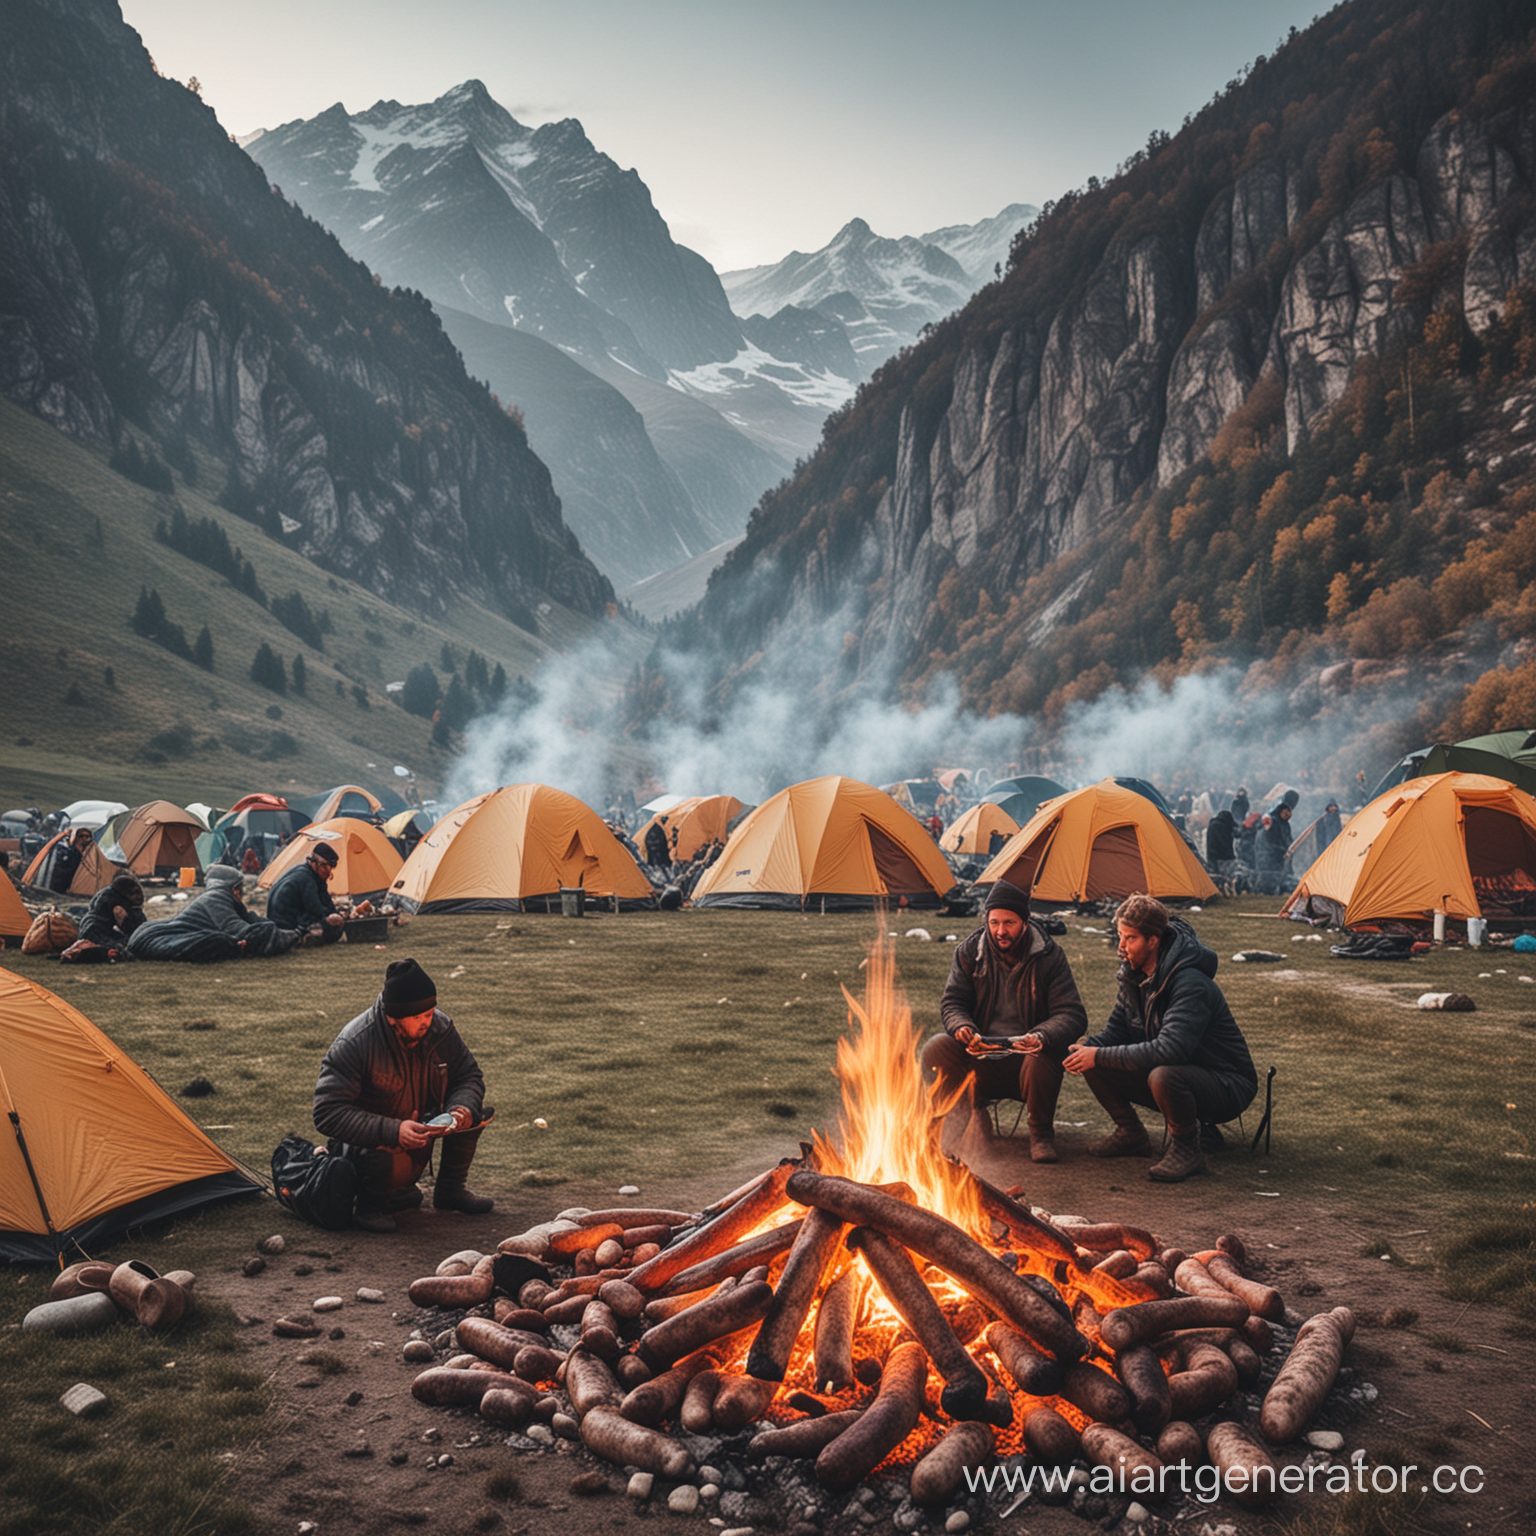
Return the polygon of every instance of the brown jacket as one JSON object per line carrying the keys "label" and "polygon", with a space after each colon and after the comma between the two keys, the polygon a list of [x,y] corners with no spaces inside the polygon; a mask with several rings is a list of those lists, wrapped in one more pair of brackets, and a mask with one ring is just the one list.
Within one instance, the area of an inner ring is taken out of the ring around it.
{"label": "brown jacket", "polygon": [[997,957],[984,925],[958,944],[941,1002],[941,1019],[945,1032],[952,1036],[963,1026],[973,1027],[979,1034],[1002,1033],[989,1029],[1000,985],[1016,986],[1021,1033],[1040,1033],[1048,1053],[1058,1058],[1087,1030],[1087,1017],[1065,952],[1039,924],[1030,920],[1026,928],[1028,946],[1017,966],[1006,968]]}

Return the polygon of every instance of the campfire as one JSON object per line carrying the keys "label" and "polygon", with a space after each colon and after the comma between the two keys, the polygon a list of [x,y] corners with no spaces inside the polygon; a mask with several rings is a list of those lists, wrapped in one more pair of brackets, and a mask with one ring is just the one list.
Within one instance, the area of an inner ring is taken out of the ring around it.
{"label": "campfire", "polygon": [[1232,1235],[1191,1256],[1130,1225],[1055,1221],[940,1153],[942,1111],[920,1079],[914,1029],[886,946],[872,952],[864,1004],[849,996],[850,1030],[838,1046],[841,1127],[698,1213],[656,1209],[572,1210],[502,1242],[494,1255],[458,1254],[409,1288],[416,1305],[462,1312],[453,1336],[461,1353],[420,1373],[412,1389],[421,1402],[477,1408],[484,1421],[520,1432],[542,1422],[613,1464],[686,1485],[697,1476],[693,1436],[740,1437],[748,1461],[779,1457],[806,1461],[822,1489],[846,1492],[874,1474],[904,1477],[916,1505],[942,1507],[964,1491],[968,1470],[1018,1455],[1055,1468],[1080,1460],[1114,1472],[1118,1490],[1153,1506],[1180,1487],[1176,1471],[1211,1462],[1234,1497],[1257,1506],[1279,1490],[1271,1448],[1298,1438],[1328,1395],[1354,1324],[1346,1307],[1307,1321],[1267,1391],[1257,1425],[1246,1424],[1247,1390],[1257,1387],[1287,1310],[1277,1291],[1246,1277],[1244,1245]]}

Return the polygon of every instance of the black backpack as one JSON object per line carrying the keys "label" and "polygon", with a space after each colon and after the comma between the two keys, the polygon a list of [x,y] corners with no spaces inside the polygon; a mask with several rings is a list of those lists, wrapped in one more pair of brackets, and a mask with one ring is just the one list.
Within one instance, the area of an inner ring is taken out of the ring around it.
{"label": "black backpack", "polygon": [[334,1154],[299,1136],[289,1135],[282,1140],[272,1155],[272,1171],[274,1191],[278,1200],[302,1220],[328,1230],[351,1227],[358,1187],[358,1173],[355,1164],[344,1156]]}

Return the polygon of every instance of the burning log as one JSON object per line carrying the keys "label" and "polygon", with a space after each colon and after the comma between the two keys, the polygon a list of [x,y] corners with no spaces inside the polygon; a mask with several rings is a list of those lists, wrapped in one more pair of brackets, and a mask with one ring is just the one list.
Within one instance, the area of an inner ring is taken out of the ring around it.
{"label": "burning log", "polygon": [[701,1289],[745,1272],[776,1257],[793,1246],[802,1224],[798,1219],[770,1229],[679,1272],[654,1290],[663,1297]]}
{"label": "burning log", "polygon": [[852,1340],[862,1299],[863,1277],[857,1272],[849,1268],[827,1287],[817,1311],[814,1333],[813,1352],[816,1381],[823,1392],[832,1393],[846,1391],[855,1381],[852,1353]]}
{"label": "burning log", "polygon": [[914,1503],[931,1506],[946,1504],[959,1491],[967,1468],[982,1466],[992,1458],[994,1447],[994,1433],[989,1425],[973,1422],[953,1425],[934,1448],[925,1454],[913,1469],[909,1487]]}
{"label": "burning log", "polygon": [[747,1375],[767,1381],[783,1381],[790,1354],[844,1230],[843,1222],[825,1212],[813,1209],[797,1226],[798,1230],[768,1311],[756,1335],[746,1363]]}
{"label": "burning log", "polygon": [[1345,1348],[1352,1337],[1355,1324],[1354,1314],[1346,1306],[1309,1318],[1299,1330],[1290,1355],[1279,1370],[1262,1404],[1259,1425],[1264,1438],[1273,1444],[1285,1444],[1297,1437],[1321,1406],[1337,1376]]}
{"label": "burning log", "polygon": [[1076,1359],[1084,1352],[1085,1341],[1035,1290],[951,1222],[849,1180],[803,1170],[793,1174],[786,1185],[791,1199],[829,1211],[852,1224],[873,1227],[937,1265],[1004,1320],[1011,1322],[1055,1358]]}
{"label": "burning log", "polygon": [[774,1294],[766,1281],[741,1282],[728,1291],[723,1290],[651,1328],[642,1336],[638,1347],[641,1357],[654,1369],[661,1369],[721,1338],[757,1323],[766,1315]]}
{"label": "burning log", "polygon": [[868,1227],[858,1227],[847,1237],[848,1248],[862,1253],[882,1292],[919,1341],[946,1382],[940,1398],[943,1411],[956,1420],[980,1420],[986,1415],[989,1381],[956,1336],[934,1298],[904,1250],[885,1235]]}
{"label": "burning log", "polygon": [[850,1409],[798,1420],[791,1424],[759,1432],[748,1445],[747,1455],[755,1460],[773,1456],[804,1458],[816,1455],[862,1416],[863,1409]]}
{"label": "burning log", "polygon": [[870,1472],[913,1431],[922,1411],[929,1363],[920,1344],[911,1341],[898,1345],[891,1353],[875,1400],[856,1421],[822,1449],[817,1458],[815,1476],[823,1486],[839,1491],[852,1487]]}

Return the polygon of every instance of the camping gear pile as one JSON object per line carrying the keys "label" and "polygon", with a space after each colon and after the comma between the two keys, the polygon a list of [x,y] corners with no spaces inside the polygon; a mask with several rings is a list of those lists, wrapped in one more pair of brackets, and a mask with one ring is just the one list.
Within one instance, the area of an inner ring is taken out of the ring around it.
{"label": "camping gear pile", "polygon": [[72,1264],[54,1279],[46,1302],[28,1311],[22,1322],[23,1332],[41,1331],[63,1336],[94,1332],[128,1318],[153,1331],[173,1328],[191,1307],[195,1277],[190,1271],[172,1271],[163,1276],[143,1261],[131,1260],[115,1264],[89,1261]]}

